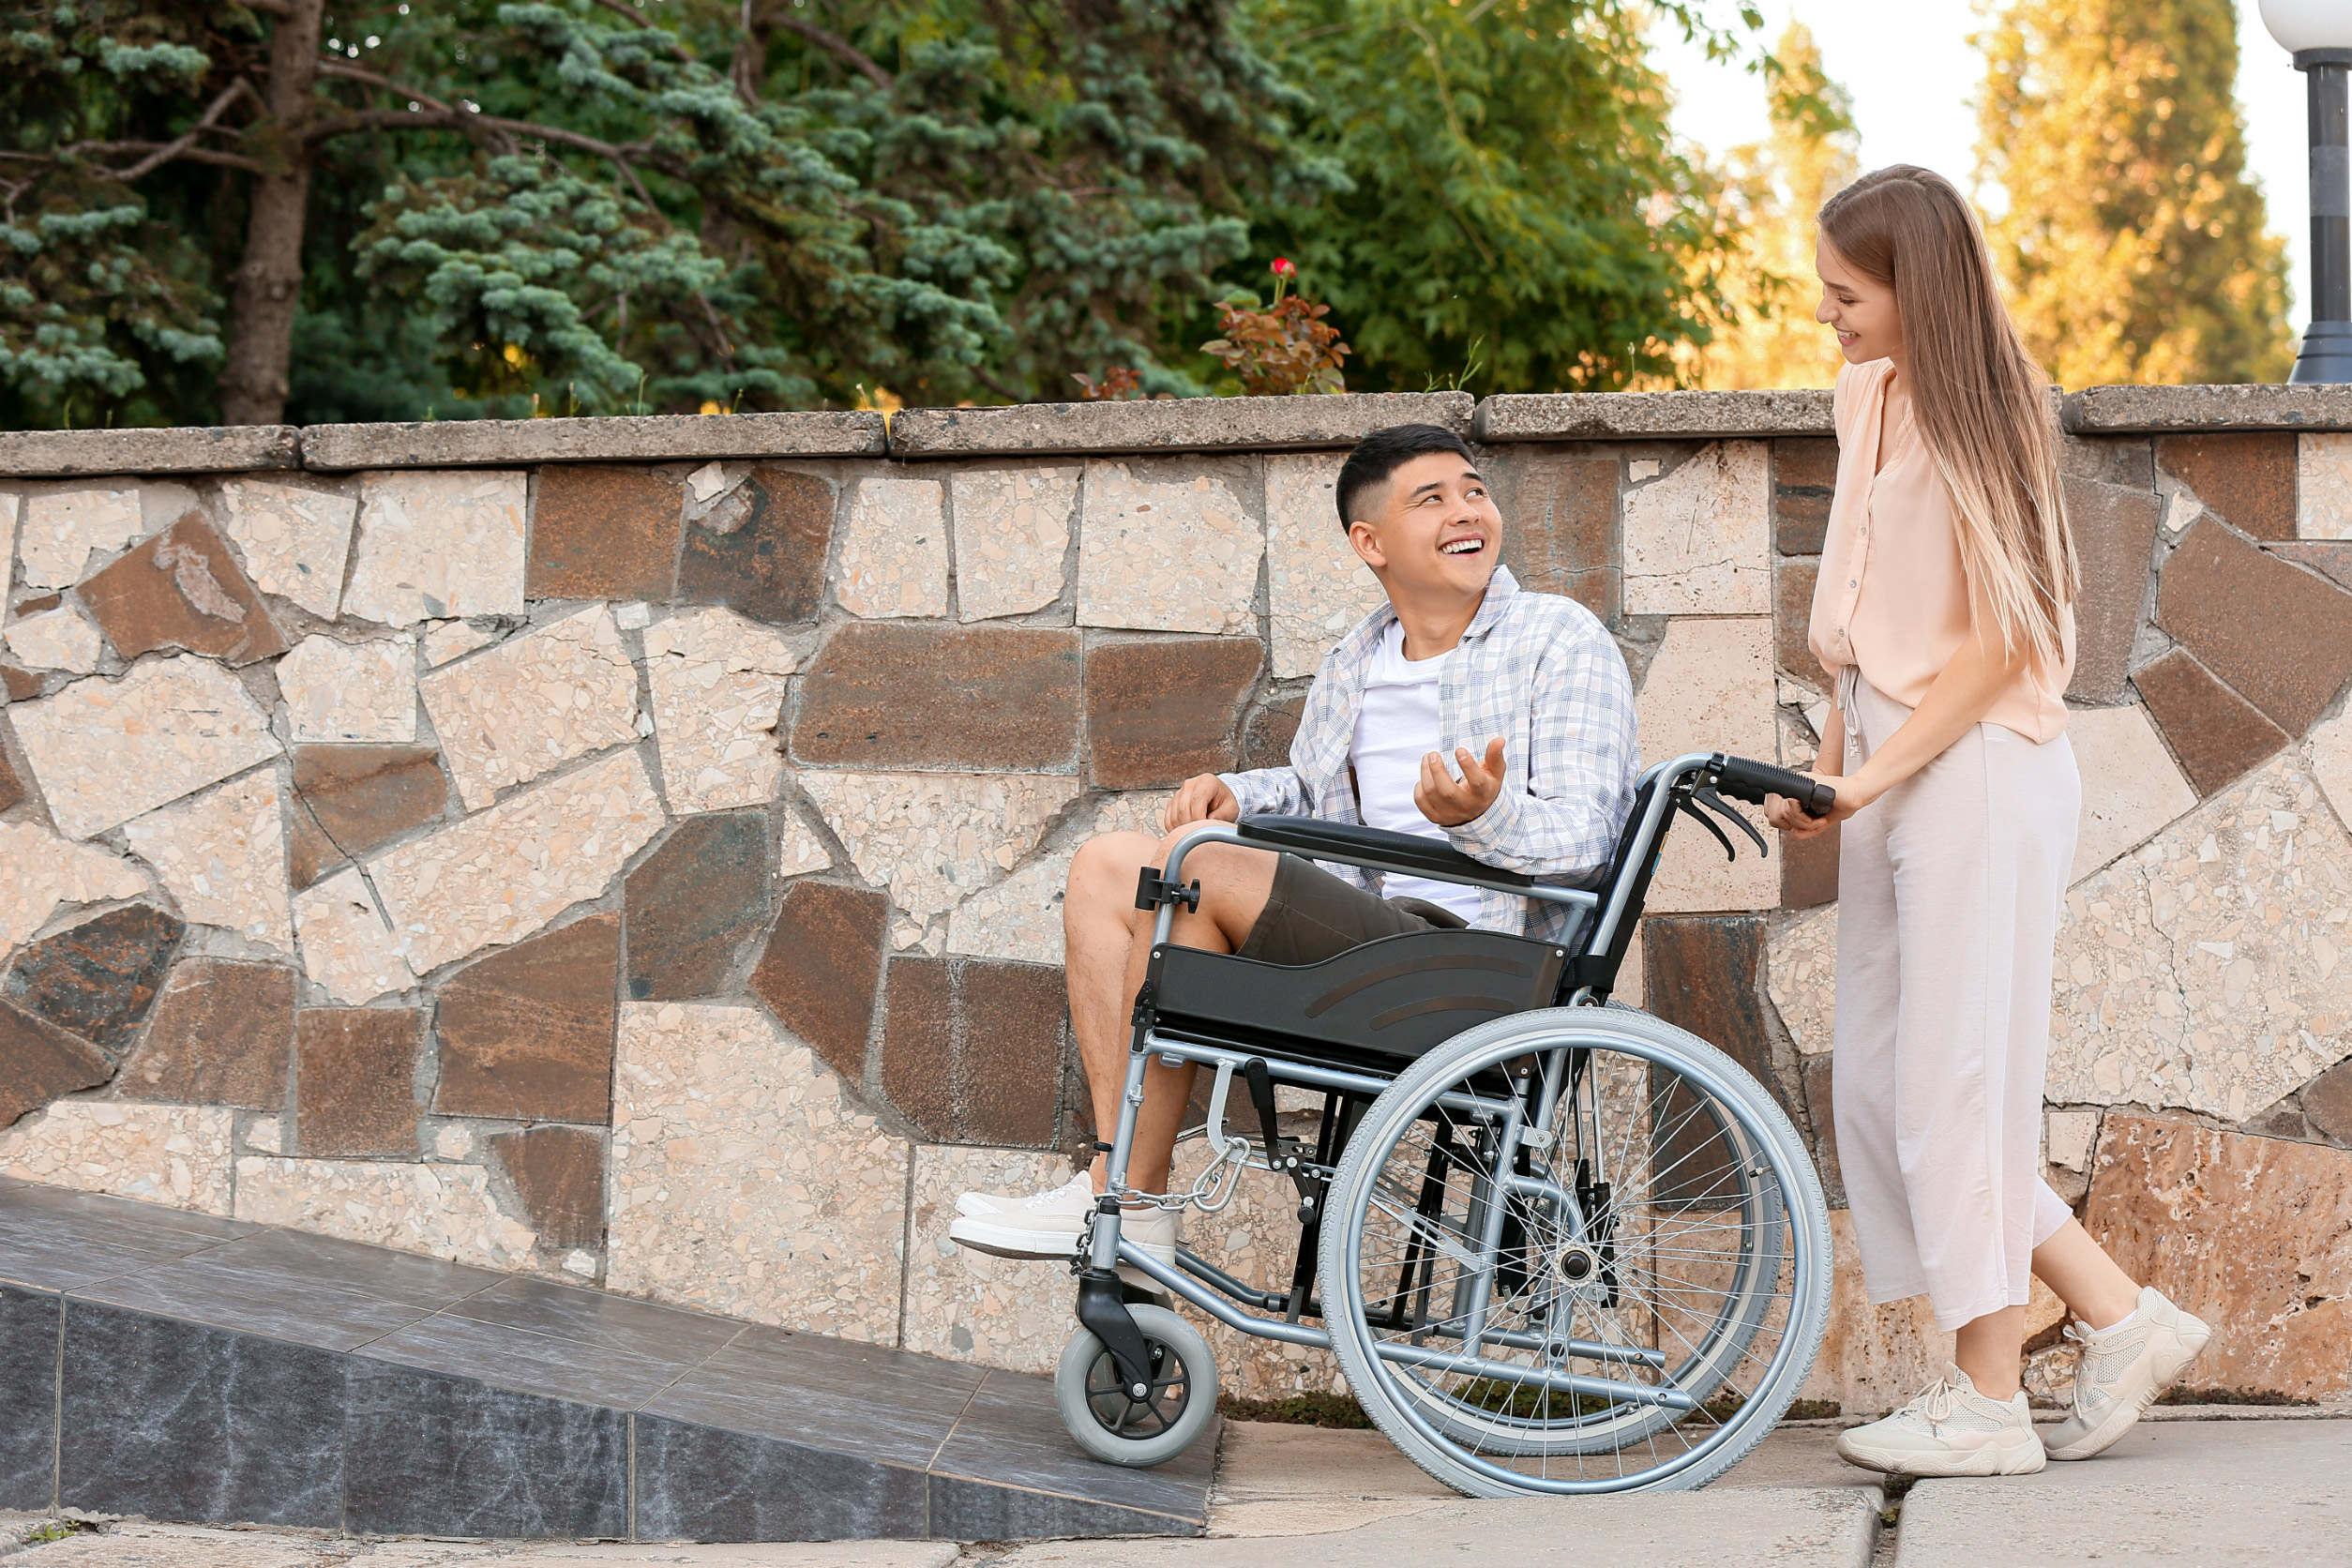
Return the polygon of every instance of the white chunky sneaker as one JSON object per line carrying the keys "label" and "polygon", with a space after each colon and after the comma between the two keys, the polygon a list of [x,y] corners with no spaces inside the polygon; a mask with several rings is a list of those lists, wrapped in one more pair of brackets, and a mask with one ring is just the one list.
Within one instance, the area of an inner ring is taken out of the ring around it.
{"label": "white chunky sneaker", "polygon": [[2209,1324],[2179,1307],[2152,1287],[2143,1287],[2134,1311],[2122,1322],[2099,1332],[2078,1319],[2063,1332],[2082,1347],[2074,1380],[2072,1413],[2053,1432],[2046,1446],[2050,1457],[2064,1460],[2088,1459],[2112,1446],[2199,1355],[2212,1334]]}
{"label": "white chunky sneaker", "polygon": [[[991,1211],[976,1212],[959,1200],[960,1214],[949,1227],[949,1238],[964,1246],[996,1256],[1018,1259],[1065,1259],[1071,1257],[1091,1227],[1098,1198],[1089,1172],[1081,1171],[1063,1185],[1022,1200],[995,1199],[992,1195],[966,1194],[965,1199],[984,1198],[999,1205]],[[1131,1210],[1123,1217],[1122,1233],[1172,1266],[1177,1244],[1177,1214],[1164,1209]]]}
{"label": "white chunky sneaker", "polygon": [[1834,1445],[1840,1456],[1856,1466],[1882,1473],[1920,1477],[1960,1477],[2029,1474],[2044,1469],[2044,1449],[2032,1425],[2027,1399],[2022,1391],[2006,1404],[1978,1394],[1968,1377],[1955,1365],[1948,1365],[1944,1376],[1900,1410],[1878,1421],[1843,1432]]}

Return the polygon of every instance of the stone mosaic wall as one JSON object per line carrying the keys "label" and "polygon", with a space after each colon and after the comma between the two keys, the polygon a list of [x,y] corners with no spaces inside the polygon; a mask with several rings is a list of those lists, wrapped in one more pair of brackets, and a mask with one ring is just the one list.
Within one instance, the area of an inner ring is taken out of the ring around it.
{"label": "stone mosaic wall", "polygon": [[[1030,421],[975,453],[946,413],[901,415],[888,456],[731,457],[692,443],[726,421],[628,421],[604,461],[528,461],[563,431],[308,431],[204,474],[23,457],[0,486],[0,1173],[301,1227],[507,1269],[552,1271],[713,1310],[1033,1371],[1049,1367],[1068,1329],[1061,1269],[972,1258],[942,1240],[958,1190],[1052,1184],[1093,1133],[1063,1011],[1059,893],[1071,852],[1092,832],[1153,824],[1167,788],[1196,771],[1279,761],[1319,655],[1378,596],[1332,520],[1338,428],[1202,433],[1174,408],[1103,410],[1123,449],[1056,440],[1063,411],[961,411]],[[2324,1399],[2352,1395],[2352,434],[2226,429],[2106,434],[2088,417],[2066,452],[2087,579],[2073,727],[2087,810],[2060,945],[2047,1129],[2051,1177],[2128,1261],[2223,1327],[2209,1383]],[[1802,638],[1835,464],[1818,398],[1495,400],[1477,418],[1522,581],[1581,598],[1616,631],[1636,680],[1645,756],[1705,746],[1808,762],[1824,695]],[[1829,1096],[1835,841],[1726,869],[1696,834],[1670,845],[1626,993],[1726,1046],[1777,1089],[1837,1186]],[[1810,1392],[1862,1410],[1894,1403],[1942,1354],[1921,1313],[1862,1306],[1849,1255],[1839,1323]],[[1192,1227],[1191,1243],[1235,1274],[1288,1286],[1290,1205],[1272,1186]],[[1230,1378],[1247,1393],[1325,1384],[1328,1363],[1225,1337]],[[1470,422],[1461,397],[1362,413]]]}

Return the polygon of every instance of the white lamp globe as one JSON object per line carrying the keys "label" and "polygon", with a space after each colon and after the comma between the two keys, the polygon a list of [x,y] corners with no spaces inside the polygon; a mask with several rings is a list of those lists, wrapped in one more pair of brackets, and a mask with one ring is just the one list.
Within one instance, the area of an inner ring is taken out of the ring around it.
{"label": "white lamp globe", "polygon": [[2352,0],[2260,0],[2260,15],[2267,29],[2281,47],[2292,53],[2319,49],[2352,49]]}

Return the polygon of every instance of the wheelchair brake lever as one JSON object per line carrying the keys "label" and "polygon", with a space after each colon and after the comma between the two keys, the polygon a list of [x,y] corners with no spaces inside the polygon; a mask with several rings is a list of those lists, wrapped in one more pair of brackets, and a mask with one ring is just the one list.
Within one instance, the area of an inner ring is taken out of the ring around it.
{"label": "wheelchair brake lever", "polygon": [[1761,857],[1769,858],[1769,849],[1767,843],[1744,816],[1733,809],[1712,787],[1700,787],[1693,792],[1699,802],[1735,825],[1754,842]]}
{"label": "wheelchair brake lever", "polygon": [[1298,1141],[1278,1133],[1277,1111],[1270,1075],[1263,1059],[1253,1057],[1244,1063],[1242,1070],[1260,1122],[1270,1169],[1290,1177],[1301,1197],[1300,1223],[1311,1223],[1319,1205],[1319,1182],[1309,1173]]}
{"label": "wheelchair brake lever", "polygon": [[1727,860],[1736,861],[1737,853],[1730,840],[1710,817],[1703,813],[1688,796],[1677,800],[1676,808],[1708,830],[1726,852]]}

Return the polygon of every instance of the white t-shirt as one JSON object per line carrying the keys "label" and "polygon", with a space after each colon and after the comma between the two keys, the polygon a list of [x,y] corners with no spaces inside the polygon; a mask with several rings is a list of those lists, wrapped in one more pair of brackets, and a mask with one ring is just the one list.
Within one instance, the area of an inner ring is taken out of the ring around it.
{"label": "white t-shirt", "polygon": [[[1440,685],[1449,654],[1419,661],[1405,658],[1402,623],[1391,621],[1371,661],[1349,755],[1355,775],[1362,814],[1366,825],[1447,841],[1447,830],[1425,818],[1413,800],[1424,757],[1440,746]],[[1391,873],[1382,878],[1383,896],[1418,897],[1453,911],[1468,922],[1476,920],[1482,897],[1479,889],[1434,880]]]}

